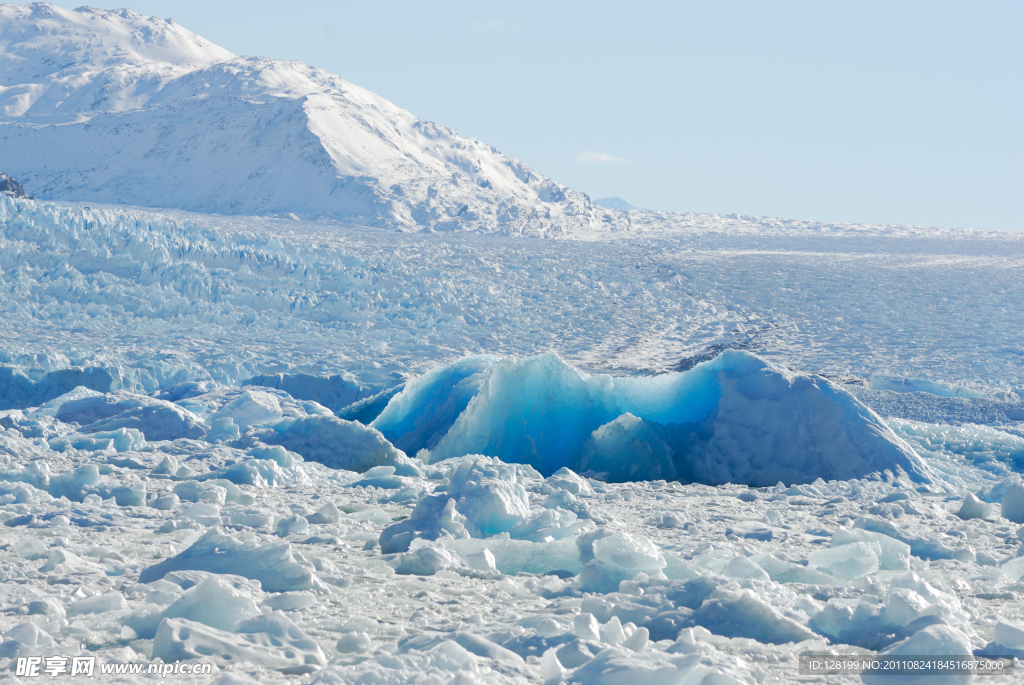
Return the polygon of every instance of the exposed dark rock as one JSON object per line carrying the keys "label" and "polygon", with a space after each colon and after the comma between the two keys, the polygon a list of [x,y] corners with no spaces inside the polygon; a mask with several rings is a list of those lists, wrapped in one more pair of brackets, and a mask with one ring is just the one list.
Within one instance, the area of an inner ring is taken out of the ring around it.
{"label": "exposed dark rock", "polygon": [[18,198],[35,199],[31,196],[26,194],[21,183],[14,178],[1,171],[0,172],[0,193],[7,195],[14,198]]}

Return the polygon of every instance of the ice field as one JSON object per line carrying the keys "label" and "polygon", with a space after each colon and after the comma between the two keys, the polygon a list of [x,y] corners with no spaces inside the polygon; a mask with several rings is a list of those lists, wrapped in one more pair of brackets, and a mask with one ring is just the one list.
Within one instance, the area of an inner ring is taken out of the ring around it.
{"label": "ice field", "polygon": [[[187,682],[399,685],[548,684],[752,685],[762,683],[1011,683],[1024,676],[801,676],[799,655],[1024,655],[1024,234],[606,209],[487,145],[412,115],[366,90],[301,63],[232,55],[175,23],[120,10],[66,10],[40,4],[0,6],[0,167],[39,199],[28,199],[3,175],[0,197],[0,675],[17,679],[32,656],[54,670],[25,681],[128,682],[165,681],[149,664],[210,665],[211,674],[169,676]],[[95,674],[70,673],[75,658],[95,657]]]}
{"label": "ice field", "polygon": [[[20,654],[93,655],[110,662],[212,660],[221,683],[306,679],[327,683],[616,682],[641,676],[665,683],[796,682],[799,653],[1024,653],[1020,523],[1024,522],[1024,405],[1021,401],[1021,238],[1013,234],[788,224],[723,217],[691,217],[692,225],[581,240],[395,232],[289,220],[212,216],[1,198],[2,494],[2,657],[12,668]],[[861,682],[860,676],[832,676],[828,682]]]}

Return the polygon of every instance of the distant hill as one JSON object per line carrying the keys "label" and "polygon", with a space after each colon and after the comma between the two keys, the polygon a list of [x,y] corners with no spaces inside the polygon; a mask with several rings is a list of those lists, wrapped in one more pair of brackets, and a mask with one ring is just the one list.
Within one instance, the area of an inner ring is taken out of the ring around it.
{"label": "distant hill", "polygon": [[610,197],[608,198],[603,198],[591,201],[596,205],[607,208],[626,211],[633,210],[648,211],[643,208],[635,206],[620,197]]}
{"label": "distant hill", "polygon": [[185,209],[202,213],[320,217],[405,230],[476,230],[514,234],[554,235],[629,228],[629,219],[620,211],[591,204],[585,196],[541,175],[520,161],[478,140],[460,137],[446,127],[420,119],[371,92],[304,63],[234,55],[173,22],[122,10],[107,11],[83,7],[73,11],[41,3],[29,5],[0,5],[0,167],[28,184],[41,199],[102,202]]}

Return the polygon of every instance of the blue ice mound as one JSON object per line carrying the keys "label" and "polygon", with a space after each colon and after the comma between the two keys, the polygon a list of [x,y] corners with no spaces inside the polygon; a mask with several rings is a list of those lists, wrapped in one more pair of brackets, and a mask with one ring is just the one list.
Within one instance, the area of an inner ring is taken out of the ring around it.
{"label": "blue ice mound", "polygon": [[498,359],[488,356],[471,356],[433,370],[409,382],[400,394],[393,398],[371,424],[399,449],[414,455],[421,449],[432,450],[443,437],[477,394]]}
{"label": "blue ice mound", "polygon": [[[435,407],[467,405],[428,454],[430,462],[471,454],[495,456],[510,463],[528,463],[547,476],[563,467],[598,474],[611,481],[669,479],[718,485],[730,482],[757,486],[856,478],[883,473],[920,482],[930,481],[928,469],[914,451],[855,397],[821,377],[786,370],[747,352],[730,350],[683,373],[627,378],[580,372],[551,353],[525,359],[474,362],[468,374],[466,359],[408,384],[375,422],[388,438],[401,445],[405,435],[424,432],[415,420]],[[434,437],[445,428],[446,418],[429,424]],[[437,380],[461,376],[474,381],[468,385]],[[466,401],[474,384],[480,388]]]}

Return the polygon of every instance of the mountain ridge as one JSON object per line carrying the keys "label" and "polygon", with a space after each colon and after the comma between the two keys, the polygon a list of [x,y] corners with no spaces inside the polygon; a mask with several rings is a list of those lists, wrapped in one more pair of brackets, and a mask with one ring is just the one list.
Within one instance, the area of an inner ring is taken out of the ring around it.
{"label": "mountain ridge", "polygon": [[42,199],[118,203],[212,213],[326,218],[384,228],[439,231],[470,230],[508,234],[554,235],[629,229],[631,221],[623,212],[596,206],[584,195],[536,172],[524,163],[476,139],[460,137],[447,127],[420,119],[383,98],[340,77],[299,62],[233,55],[172,21],[152,18],[128,10],[64,9],[39,3],[27,6],[0,5],[0,153],[0,166],[21,179]]}

